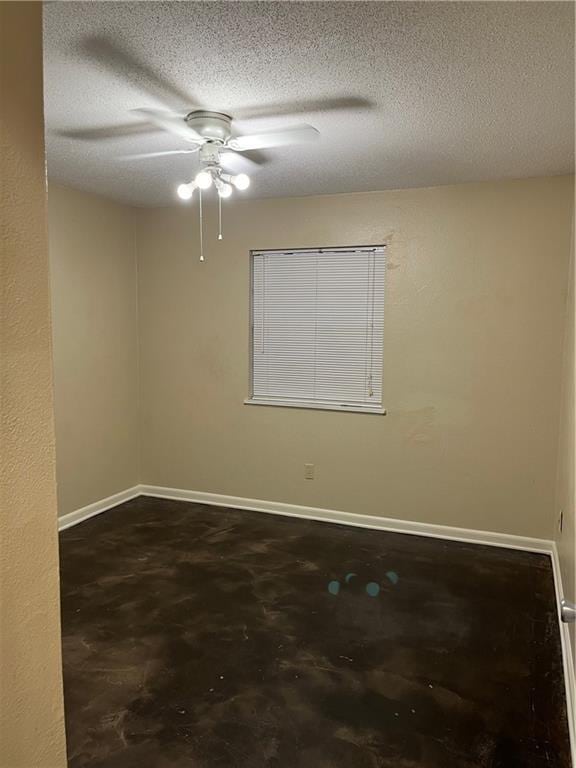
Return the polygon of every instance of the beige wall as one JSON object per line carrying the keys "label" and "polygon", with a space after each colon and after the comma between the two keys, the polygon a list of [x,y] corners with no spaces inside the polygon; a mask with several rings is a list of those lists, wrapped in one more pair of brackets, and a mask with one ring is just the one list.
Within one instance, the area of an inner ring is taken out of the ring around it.
{"label": "beige wall", "polygon": [[40,3],[0,3],[0,99],[2,105],[0,147],[1,237],[0,270],[0,764],[6,768],[62,768],[66,765],[62,699],[54,451],[49,286],[46,226],[42,83],[42,11]]}
{"label": "beige wall", "polygon": [[[565,329],[560,434],[560,446],[558,466],[557,512],[563,511],[564,524],[561,533],[557,525],[556,537],[562,573],[564,597],[572,602],[576,602],[576,562],[575,551],[576,545],[575,444],[575,318],[574,285],[575,278],[574,265],[574,227],[572,231],[571,256]],[[576,669],[576,625],[571,625],[571,639],[574,662]]]}
{"label": "beige wall", "polygon": [[[196,208],[185,207],[138,211],[142,461],[141,480],[146,483],[280,501],[434,523],[549,538],[553,537],[561,359],[572,192],[571,177],[553,178],[376,193],[255,201],[235,200],[225,206],[224,242],[216,242],[214,217],[207,224],[207,262],[198,263]],[[389,244],[385,322],[384,401],[387,417],[243,405],[248,379],[249,249],[375,243],[384,241]],[[316,463],[317,479],[304,481],[304,462]]]}
{"label": "beige wall", "polygon": [[[561,360],[572,197],[571,178],[557,178],[376,193],[260,201],[236,200],[225,208],[225,241],[217,243],[213,217],[207,221],[207,263],[198,263],[195,207],[136,211],[85,193],[51,185],[49,198],[54,324],[59,502],[61,515],[141,482],[473,528],[551,538],[558,509],[555,497]],[[252,248],[382,242],[388,242],[384,388],[388,417],[244,406],[248,376],[248,250]],[[303,463],[316,463],[316,480],[304,481]],[[142,404],[138,437],[138,364]]]}
{"label": "beige wall", "polygon": [[134,221],[132,209],[89,194],[50,184],[49,192],[49,234],[53,305],[57,468],[59,513],[64,514],[138,484],[138,372],[136,259],[134,244]]}

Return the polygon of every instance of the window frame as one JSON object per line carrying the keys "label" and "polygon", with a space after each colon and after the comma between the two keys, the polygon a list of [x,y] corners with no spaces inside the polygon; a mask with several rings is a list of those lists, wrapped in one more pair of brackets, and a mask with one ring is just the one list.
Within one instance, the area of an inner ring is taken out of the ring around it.
{"label": "window frame", "polygon": [[[249,249],[249,354],[248,358],[249,366],[248,396],[244,400],[244,404],[271,407],[284,407],[311,410],[358,413],[376,415],[387,415],[387,410],[383,405],[384,367],[384,331],[382,337],[382,401],[379,406],[367,406],[345,403],[339,404],[335,402],[318,400],[314,401],[271,398],[254,398],[254,274],[254,255],[265,253],[310,252],[318,251],[351,250],[374,248],[381,248],[384,252],[384,275],[386,275],[387,243],[383,242],[379,244],[365,244],[361,245],[308,247],[271,248]],[[386,310],[386,280],[384,280],[383,292],[384,290],[383,314]]]}

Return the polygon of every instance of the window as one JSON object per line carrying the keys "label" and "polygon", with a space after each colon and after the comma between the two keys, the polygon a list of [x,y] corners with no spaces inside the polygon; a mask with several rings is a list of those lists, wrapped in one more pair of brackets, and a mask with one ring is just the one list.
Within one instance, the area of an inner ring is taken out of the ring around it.
{"label": "window", "polygon": [[251,392],[247,403],[380,413],[384,413],[382,405],[382,366],[385,246],[311,249],[279,251],[254,251],[251,255]]}

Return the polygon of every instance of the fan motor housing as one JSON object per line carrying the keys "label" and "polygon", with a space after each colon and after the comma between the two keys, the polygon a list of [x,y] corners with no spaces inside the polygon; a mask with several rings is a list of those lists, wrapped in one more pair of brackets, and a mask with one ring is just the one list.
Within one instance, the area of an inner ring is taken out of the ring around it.
{"label": "fan motor housing", "polygon": [[211,140],[219,142],[225,142],[231,135],[231,127],[232,117],[224,113],[198,110],[189,113],[185,119],[187,124],[207,140]]}

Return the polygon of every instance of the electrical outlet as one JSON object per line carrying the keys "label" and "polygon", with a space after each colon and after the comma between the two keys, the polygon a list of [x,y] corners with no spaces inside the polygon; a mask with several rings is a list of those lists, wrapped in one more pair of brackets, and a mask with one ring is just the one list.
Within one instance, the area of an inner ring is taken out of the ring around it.
{"label": "electrical outlet", "polygon": [[315,465],[313,464],[305,464],[304,467],[304,476],[306,480],[313,480],[315,475]]}

